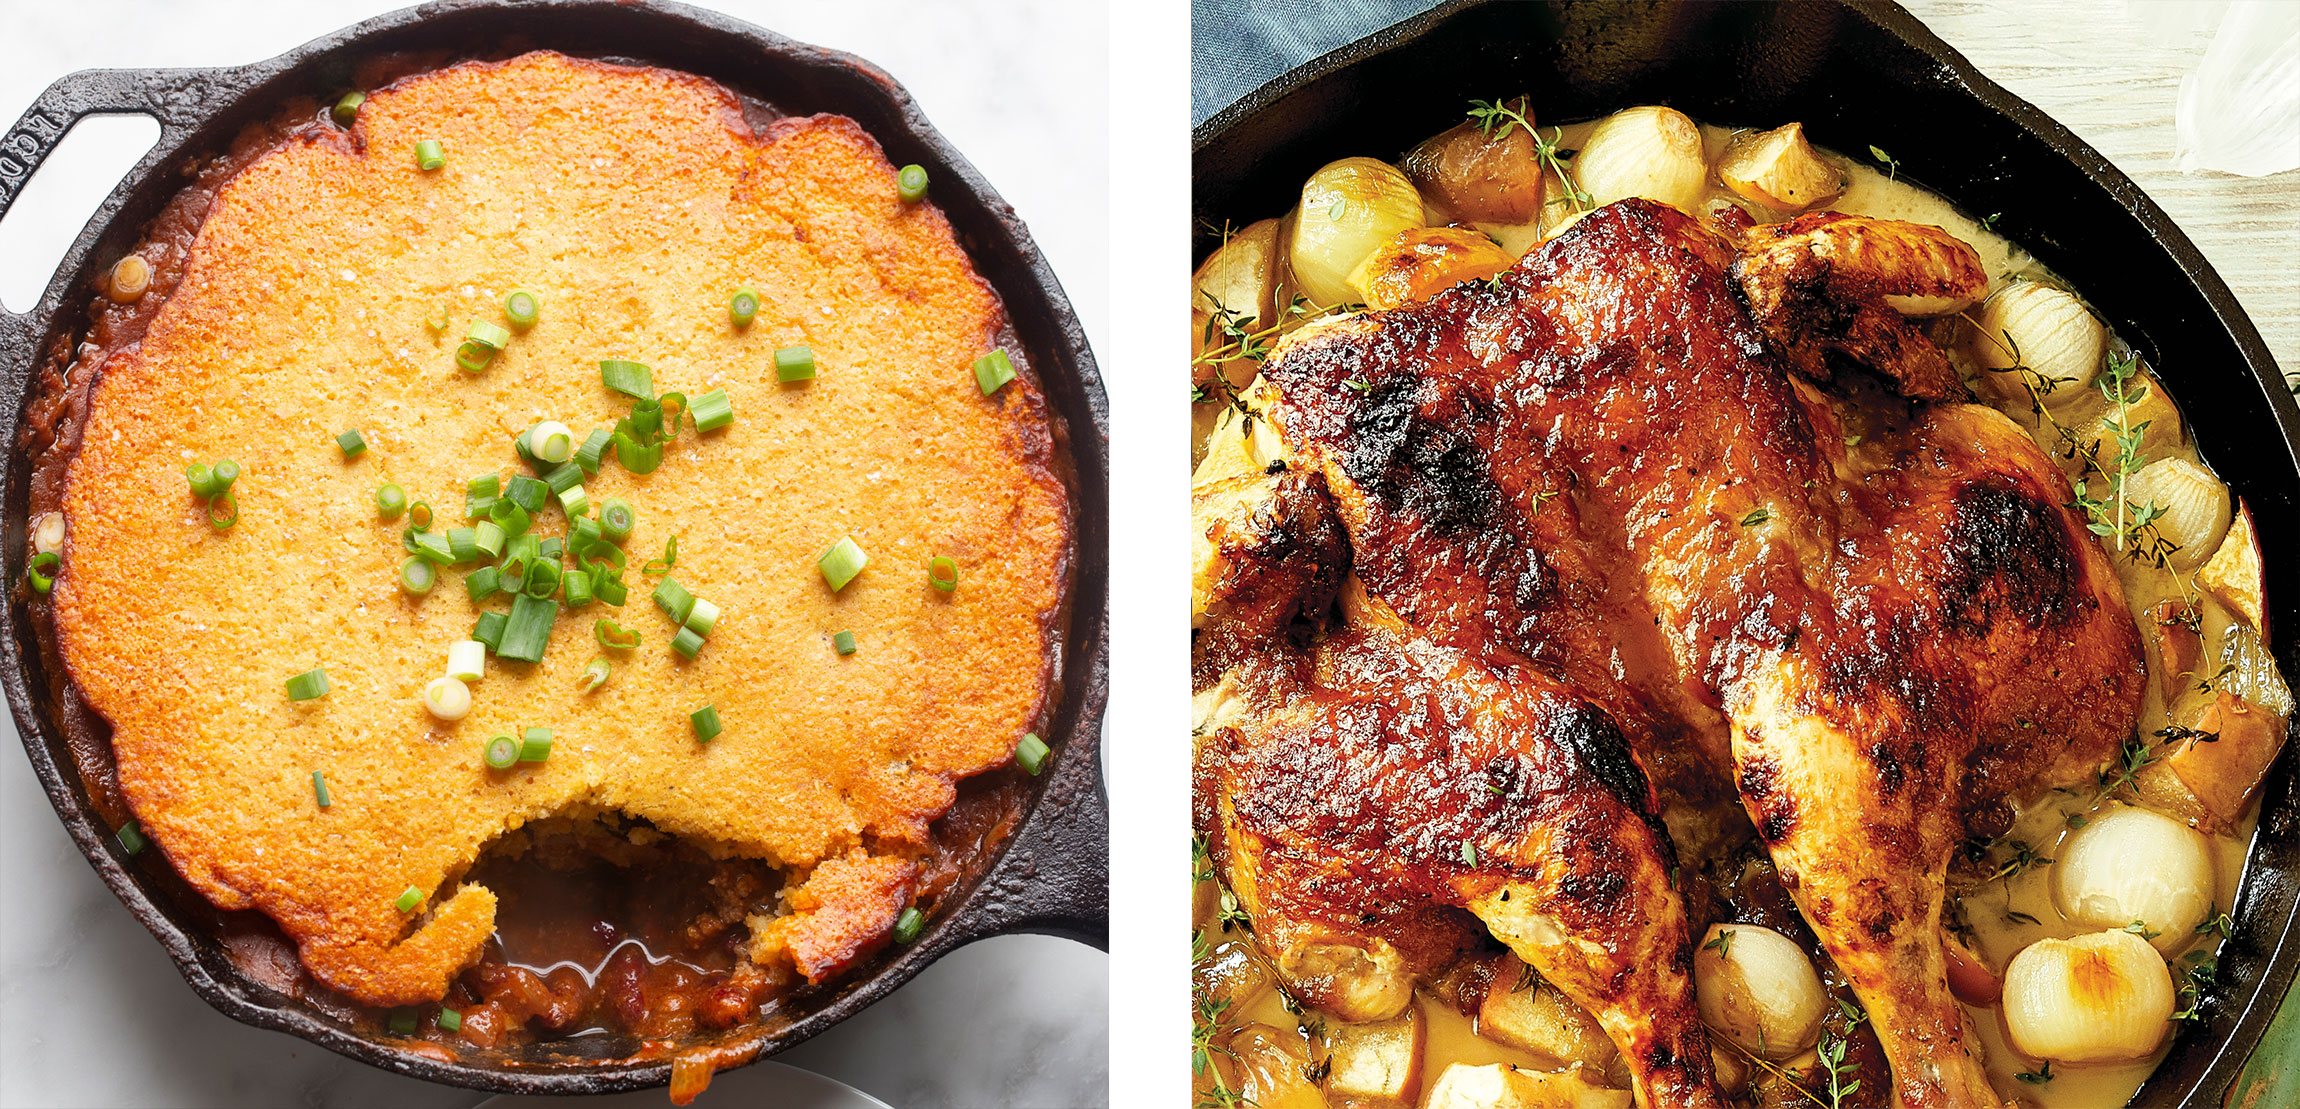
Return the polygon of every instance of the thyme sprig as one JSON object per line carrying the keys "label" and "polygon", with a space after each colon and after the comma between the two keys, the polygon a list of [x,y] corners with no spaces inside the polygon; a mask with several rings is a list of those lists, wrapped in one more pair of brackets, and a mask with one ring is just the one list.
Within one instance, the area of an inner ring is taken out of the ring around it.
{"label": "thyme sprig", "polygon": [[[2130,407],[2142,398],[2131,391],[2131,381],[2138,369],[2138,355],[2110,353],[2106,359],[2106,370],[2095,383],[2113,408],[2115,451],[2105,463],[2094,450],[2085,450],[2088,473],[2080,474],[2075,483],[2075,506],[2082,508],[2090,519],[2088,528],[2096,535],[2113,541],[2117,550],[2164,567],[2178,546],[2163,538],[2153,524],[2166,510],[2156,502],[2134,505],[2129,494],[2129,480],[2147,461],[2140,442],[2152,421],[2131,422]],[[2094,495],[2092,477],[2102,477],[2108,485],[2105,495]]]}
{"label": "thyme sprig", "polygon": [[2020,1082],[2039,1085],[2049,1083],[2054,1077],[2051,1070],[2051,1063],[2048,1059],[2039,1070],[2034,1072],[2018,1072],[2015,1076]]}
{"label": "thyme sprig", "polygon": [[1717,935],[1702,945],[1701,950],[1712,950],[1716,951],[1720,959],[1726,959],[1730,957],[1730,949],[1737,932],[1730,928],[1719,929]]}
{"label": "thyme sprig", "polygon": [[1582,189],[1564,164],[1575,152],[1560,149],[1564,129],[1558,127],[1546,140],[1523,112],[1525,101],[1521,97],[1513,108],[1511,102],[1502,100],[1489,101],[1473,99],[1467,114],[1469,119],[1478,124],[1482,135],[1498,141],[1505,138],[1516,128],[1522,126],[1533,140],[1537,162],[1554,174],[1566,192],[1566,199],[1579,211],[1589,211],[1595,208],[1593,196]]}
{"label": "thyme sprig", "polygon": [[[1844,1099],[1858,1092],[1862,1084],[1858,1061],[1848,1062],[1846,1057],[1852,1033],[1867,1020],[1867,1014],[1859,1005],[1845,998],[1837,998],[1837,1005],[1848,1021],[1841,1033],[1824,1028],[1816,1052],[1825,1072],[1828,1084],[1826,1090],[1830,1109],[1843,1109]],[[1847,1081],[1847,1074],[1854,1076]]]}
{"label": "thyme sprig", "polygon": [[2184,1021],[2201,1019],[2205,993],[2214,985],[2217,972],[2217,959],[2202,952],[2191,952],[2183,956],[2183,961],[2190,963],[2180,973],[2181,984],[2178,989],[2178,996],[2183,1005],[2170,1019]]}

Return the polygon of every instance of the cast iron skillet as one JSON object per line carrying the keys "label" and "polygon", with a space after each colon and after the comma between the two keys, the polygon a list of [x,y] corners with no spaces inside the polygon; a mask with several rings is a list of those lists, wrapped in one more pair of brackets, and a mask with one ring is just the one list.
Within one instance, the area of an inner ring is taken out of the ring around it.
{"label": "cast iron skillet", "polygon": [[[1302,180],[1325,162],[1348,155],[1394,156],[1463,117],[1469,100],[1529,94],[1538,120],[1586,118],[1636,104],[1665,103],[1707,123],[1769,127],[1800,119],[1818,145],[1855,153],[1875,144],[1901,160],[1901,171],[1974,213],[2003,212],[1998,228],[2076,284],[2167,380],[2216,471],[2252,506],[2267,566],[2271,627],[2285,675],[2300,676],[2300,414],[2260,336],[2214,271],[2169,217],[2101,155],[2034,107],[2004,91],[1895,4],[1879,2],[1768,4],[1448,3],[1340,49],[1267,83],[1196,128],[1193,208],[1201,227],[1280,214],[1294,205]],[[2218,987],[2132,1104],[2216,1107],[2291,986],[2300,954],[2300,793],[2293,788],[2298,726],[2263,789],[2262,817],[2236,901],[2237,931],[2221,955]]]}
{"label": "cast iron skillet", "polygon": [[[185,182],[178,169],[223,152],[241,128],[275,118],[285,100],[304,95],[329,103],[349,88],[354,65],[383,54],[547,48],[698,73],[789,113],[836,112],[858,120],[896,164],[917,163],[929,169],[936,197],[977,269],[999,292],[1048,399],[1063,420],[1075,476],[1076,578],[1060,652],[1060,698],[1048,737],[1056,753],[1023,817],[980,878],[955,892],[915,944],[884,952],[764,1036],[760,1058],[807,1039],[891,992],[944,953],[986,936],[1019,932],[1055,933],[1101,946],[1107,943],[1107,819],[1099,766],[1100,723],[1107,695],[1107,403],[1093,357],[1068,300],[1016,214],[969,163],[936,132],[900,85],[866,61],[786,39],[725,16],[658,0],[544,0],[517,4],[450,0],[391,13],[250,66],[206,69],[84,71],[50,85],[0,143],[0,213],[12,204],[44,157],[81,116],[138,112],[158,119],[162,136],[99,208],[31,313],[0,313],[0,498],[6,567],[24,566],[30,460],[16,446],[36,357],[76,338],[95,276],[138,241],[146,225]],[[197,993],[234,1019],[300,1036],[364,1062],[418,1077],[511,1094],[578,1094],[664,1084],[669,1063],[514,1066],[437,1061],[370,1040],[246,976],[190,916],[125,863],[111,829],[95,819],[50,704],[50,682],[21,605],[0,606],[0,679],[28,753],[65,827],[106,883],[163,944]]]}

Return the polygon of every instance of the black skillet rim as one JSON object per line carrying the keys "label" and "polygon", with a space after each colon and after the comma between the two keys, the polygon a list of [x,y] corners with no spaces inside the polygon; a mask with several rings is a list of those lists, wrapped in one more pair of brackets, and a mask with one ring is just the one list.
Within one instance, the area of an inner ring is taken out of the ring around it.
{"label": "black skillet rim", "polygon": [[[2220,985],[2205,1006],[2206,1023],[2181,1027],[2168,1054],[2134,1096],[2131,1105],[2175,1103],[2187,1109],[2219,1105],[2300,975],[2300,887],[2293,876],[2263,866],[2265,849],[2291,837],[2290,812],[2300,801],[2300,715],[2296,715],[2258,800],[2262,817],[2248,850],[2236,901],[2243,946],[2232,941],[2223,949]],[[2173,262],[2203,300],[2265,395],[2294,467],[2300,467],[2300,403],[2287,391],[2277,364],[2240,304],[2198,249],[2155,202],[2105,157],[2041,110],[1996,84],[1906,10],[1890,0],[1833,0],[1837,5],[1928,57],[1982,109],[2002,116],[2069,162],[2106,193]],[[1496,0],[1445,0],[1429,9],[1341,46],[1265,82],[1196,125],[1193,130],[1194,162],[1237,126],[1279,108],[1288,98],[1325,78],[1416,41],[1454,17]],[[2263,913],[2269,934],[2247,933],[2247,917]],[[2227,965],[2234,958],[2252,965],[2231,983]],[[2174,1065],[2188,1076],[2185,1088],[2172,1087]],[[2283,653],[2288,674],[2294,650],[2289,640]]]}
{"label": "black skillet rim", "polygon": [[[635,20],[676,41],[657,55],[748,52],[805,73],[827,102],[776,106],[846,114],[861,120],[894,161],[926,164],[963,246],[1001,297],[1053,404],[1065,419],[1064,445],[1074,465],[1076,552],[1068,626],[1059,641],[1062,692],[1050,733],[1057,754],[1014,828],[970,886],[953,895],[915,945],[880,955],[822,995],[814,1010],[764,1037],[752,1062],[798,1044],[884,997],[948,951],[991,935],[1041,931],[1103,946],[1107,932],[1107,807],[1099,770],[1102,716],[1107,702],[1107,402],[1092,351],[1060,285],[1014,210],[937,130],[895,79],[858,57],[794,41],[728,16],[663,0],[448,0],[383,14],[256,63],[207,69],[83,71],[60,79],[29,109],[0,155],[43,126],[59,138],[77,118],[106,111],[143,111],[162,118],[162,137],[113,190],[67,252],[39,302],[26,313],[0,313],[0,351],[11,358],[0,411],[9,463],[0,473],[0,501],[11,505],[5,544],[12,565],[25,549],[23,454],[16,445],[31,376],[59,326],[76,333],[100,248],[122,249],[181,183],[166,171],[180,162],[220,151],[248,119],[251,99],[337,92],[359,52],[439,49],[440,26],[529,17],[519,36],[541,49],[596,36],[557,33],[550,19]],[[139,885],[108,829],[94,818],[74,767],[56,762],[41,702],[28,683],[24,614],[14,601],[0,608],[1,678],[28,754],[65,828],[102,879],[165,948],[196,993],[233,1019],[301,1037],[359,1061],[426,1080],[510,1094],[604,1093],[663,1085],[670,1060],[590,1066],[496,1066],[440,1061],[360,1036],[216,963]],[[690,61],[568,46],[569,52],[698,72]],[[65,86],[95,105],[49,103]],[[718,72],[703,74],[739,90],[745,83]],[[132,199],[144,210],[132,223],[123,216]]]}

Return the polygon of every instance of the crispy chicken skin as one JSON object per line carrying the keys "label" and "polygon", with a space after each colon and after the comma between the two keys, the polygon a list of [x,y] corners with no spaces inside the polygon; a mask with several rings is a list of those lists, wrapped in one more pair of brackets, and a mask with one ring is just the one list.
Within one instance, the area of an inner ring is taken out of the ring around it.
{"label": "crispy chicken skin", "polygon": [[1816,211],[1781,224],[1752,226],[1740,235],[1741,253],[1730,270],[1753,318],[1778,355],[1800,374],[1818,381],[1830,381],[1835,366],[1850,361],[1893,379],[1905,395],[1932,400],[1963,398],[1967,393],[1947,360],[1905,316],[1950,313],[1976,302],[1986,291],[1988,281],[1975,250],[1937,227]]}
{"label": "crispy chicken skin", "polygon": [[[1595,212],[1492,283],[1464,284],[1424,304],[1321,330],[1283,347],[1265,368],[1269,420],[1295,461],[1324,473],[1371,607],[1488,666],[1531,698],[1555,693],[1599,708],[1657,783],[1687,791],[1708,774],[1733,785],[1799,906],[1872,1015],[1903,1106],[1997,1105],[1945,982],[1939,923],[1946,863],[1970,813],[2113,754],[2133,725],[2142,677],[2138,638],[2109,565],[2067,508],[2058,470],[1999,413],[1965,404],[1907,405],[1850,454],[1828,401],[1794,376],[1861,364],[1915,399],[1955,395],[1954,374],[1884,297],[1963,295],[1955,257],[1929,230],[1883,221],[1804,220],[1752,240],[1742,256],[1676,211],[1632,199]],[[1767,316],[1766,281],[1793,254],[1805,258],[1809,297],[1834,300],[1838,320],[1880,312],[1907,332],[1883,346]],[[1398,821],[1381,793],[1345,776],[1305,790],[1374,820]],[[1233,812],[1260,779],[1235,775],[1210,785]],[[1638,896],[1674,900],[1665,886]]]}
{"label": "crispy chicken skin", "polygon": [[1278,643],[1239,664],[1199,751],[1200,796],[1218,809],[1203,822],[1258,935],[1290,982],[1310,1000],[1350,1020],[1385,1019],[1410,1003],[1413,977],[1438,970],[1467,948],[1473,933],[1469,913],[1599,1021],[1630,1065],[1640,1102],[1650,1106],[1719,1106],[1710,1078],[1709,1046],[1693,1002],[1688,921],[1669,884],[1674,861],[1665,834],[1649,818],[1649,788],[1606,715],[1539,671],[1498,672],[1461,650],[1437,645],[1394,621],[1371,616],[1303,651]]}

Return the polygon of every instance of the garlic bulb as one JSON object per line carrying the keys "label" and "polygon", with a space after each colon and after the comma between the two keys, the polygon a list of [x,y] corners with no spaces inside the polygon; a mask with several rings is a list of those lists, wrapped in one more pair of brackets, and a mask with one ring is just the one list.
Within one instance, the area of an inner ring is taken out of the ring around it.
{"label": "garlic bulb", "polygon": [[1978,332],[1972,352],[1978,364],[1990,372],[1982,376],[1993,392],[2028,403],[2022,376],[2012,368],[2024,365],[2044,380],[2038,388],[2047,407],[2057,407],[2084,396],[2101,366],[2106,350],[2107,330],[2073,293],[2035,281],[2014,281],[1984,301],[1974,316]]}
{"label": "garlic bulb", "polygon": [[1698,1005],[1704,1021],[1746,1050],[1776,1061],[1789,1059],[1815,1044],[1828,1001],[1813,965],[1801,947],[1777,931],[1757,925],[1730,923],[1711,926],[1696,953],[1694,971]]}
{"label": "garlic bulb", "polygon": [[1682,113],[1662,106],[1631,107],[1599,122],[1572,162],[1573,175],[1599,207],[1630,196],[1642,197],[1666,204],[1688,214],[1697,214],[1707,185],[1708,170],[1700,129]]}
{"label": "garlic bulb", "polygon": [[1287,262],[1296,286],[1320,308],[1365,301],[1364,291],[1350,283],[1350,274],[1377,248],[1408,228],[1423,226],[1423,206],[1420,194],[1401,172],[1386,163],[1371,158],[1353,157],[1331,163],[1314,173],[1304,185],[1295,215]]}
{"label": "garlic bulb", "polygon": [[1849,180],[1841,170],[1825,161],[1804,137],[1801,123],[1791,123],[1774,130],[1738,138],[1719,165],[1719,178],[1735,193],[1755,203],[1782,212],[1798,212],[1834,197],[1844,190]]}
{"label": "garlic bulb", "polygon": [[2079,1063],[2136,1060],[2153,1053],[2167,1033],[2175,999],[2170,970],[2160,955],[2138,936],[2121,930],[2095,933],[2066,940],[2043,938],[2015,955],[2007,969],[2003,1013],[2013,1045],[2026,1055],[2060,1062]]}
{"label": "garlic bulb", "polygon": [[2052,872],[2056,897],[2063,914],[2073,921],[2096,928],[2118,929],[2137,922],[2155,936],[2141,936],[2168,956],[2191,944],[2195,928],[2213,911],[2216,883],[2210,847],[2202,835],[2180,822],[2143,808],[2120,806],[2095,816],[2062,844]]}
{"label": "garlic bulb", "polygon": [[1370,308],[1385,309],[1421,302],[1460,282],[1486,279],[1510,267],[1512,258],[1483,233],[1463,228],[1439,227],[1408,229],[1377,248],[1353,271],[1349,282],[1364,293],[1364,301]]}
{"label": "garlic bulb", "polygon": [[2216,550],[2231,520],[2230,498],[2227,487],[2199,466],[2183,459],[2169,458],[2148,464],[2127,480],[2126,497],[2135,506],[2160,505],[2163,514],[2153,522],[2158,535],[2179,547],[2169,559],[2176,569],[2193,570]]}

